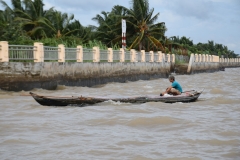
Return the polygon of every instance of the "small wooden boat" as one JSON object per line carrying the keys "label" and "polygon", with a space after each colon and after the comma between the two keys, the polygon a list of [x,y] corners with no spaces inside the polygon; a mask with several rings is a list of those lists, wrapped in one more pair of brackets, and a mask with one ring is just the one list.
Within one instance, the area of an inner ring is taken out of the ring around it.
{"label": "small wooden boat", "polygon": [[90,105],[103,102],[106,101],[111,101],[127,103],[137,103],[156,102],[174,103],[177,102],[193,102],[197,100],[200,95],[201,95],[202,91],[200,92],[193,90],[192,91],[188,91],[184,92],[180,95],[174,96],[147,96],[118,98],[112,98],[92,97],[82,97],[84,96],[78,97],[61,97],[47,96],[43,96],[30,92],[30,95],[40,104],[46,106],[58,106],[77,105],[82,106],[86,105]]}

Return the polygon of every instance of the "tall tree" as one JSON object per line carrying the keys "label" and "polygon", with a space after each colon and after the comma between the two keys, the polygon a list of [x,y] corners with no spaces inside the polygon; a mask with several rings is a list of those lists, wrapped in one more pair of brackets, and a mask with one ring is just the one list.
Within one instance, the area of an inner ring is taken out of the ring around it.
{"label": "tall tree", "polygon": [[169,50],[170,53],[173,53],[173,50],[181,50],[182,52],[186,50],[184,48],[183,46],[180,42],[179,38],[175,36],[169,37],[169,39],[166,35],[161,41],[161,42],[163,45],[165,49],[165,50]]}
{"label": "tall tree", "polygon": [[91,38],[93,30],[91,26],[86,27],[82,26],[80,22],[77,20],[73,21],[75,22],[70,23],[68,27],[69,29],[69,31],[72,31],[67,35],[77,37],[81,39],[82,43],[84,43],[88,42]]}
{"label": "tall tree", "polygon": [[[73,14],[69,15],[67,13],[63,13],[59,11],[55,10],[53,10],[53,11],[46,14],[46,15],[48,19],[48,26],[51,31],[52,36],[58,38],[60,38],[69,35],[74,32],[80,29],[78,28],[72,28],[72,30],[71,31],[69,27],[72,22],[73,20],[74,22],[74,16]],[[76,24],[76,21],[75,22]]]}
{"label": "tall tree", "polygon": [[102,15],[98,14],[92,19],[98,23],[99,27],[95,27],[96,31],[95,37],[96,39],[101,41],[109,47],[110,47],[113,45],[115,45],[120,46],[122,37],[121,36],[121,21],[122,17],[126,15],[126,14],[123,9],[122,6],[117,5],[113,7],[111,12],[108,12],[102,11],[101,14]]}
{"label": "tall tree", "polygon": [[3,25],[3,23],[8,24],[12,23],[14,19],[15,15],[15,12],[13,12],[17,9],[21,10],[22,9],[21,5],[21,1],[19,0],[12,0],[12,7],[13,5],[12,9],[5,1],[1,0],[0,0],[0,4],[4,7],[4,10],[1,11],[0,16],[0,21]]}
{"label": "tall tree", "polygon": [[18,0],[11,0],[12,6],[12,8],[7,5],[7,3],[2,0],[0,0],[1,4],[5,7],[5,10],[8,10],[13,20],[20,24],[20,25],[27,33],[30,36],[34,39],[40,38],[46,36],[45,32],[44,31],[44,27],[46,24],[46,20],[45,16],[46,12],[43,7],[44,7],[43,1],[41,0],[22,0],[24,1]]}
{"label": "tall tree", "polygon": [[135,48],[137,45],[139,50],[143,49],[148,50],[149,50],[154,47],[163,51],[165,51],[165,49],[159,39],[163,38],[166,30],[167,30],[164,22],[156,23],[155,23],[157,20],[160,13],[158,13],[155,15],[153,14],[154,10],[154,8],[150,9],[149,6],[149,1],[147,0],[131,0],[132,5],[130,9],[123,7],[127,13],[126,20],[127,24],[131,31],[129,33],[129,29],[128,30],[127,37],[131,37],[130,40],[132,42],[128,49]]}
{"label": "tall tree", "polygon": [[7,3],[1,0],[0,0],[0,4],[4,7],[4,10],[1,10],[0,13],[0,40],[7,41],[10,43],[8,44],[28,44],[32,43],[32,41],[31,39],[21,27],[15,20],[14,22],[15,14],[15,10],[20,9],[18,10],[22,9],[20,0],[12,0],[12,4],[13,8],[9,7]]}
{"label": "tall tree", "polygon": [[32,37],[34,39],[38,39],[43,37],[47,37],[45,30],[46,31],[45,25],[46,27],[47,25],[47,20],[45,16],[49,11],[53,11],[50,9],[45,11],[44,9],[44,5],[43,0],[24,0],[23,2],[22,0],[22,5],[21,9],[16,9],[14,10],[15,14],[15,21],[19,21],[23,28],[23,29],[27,31],[28,35]]}

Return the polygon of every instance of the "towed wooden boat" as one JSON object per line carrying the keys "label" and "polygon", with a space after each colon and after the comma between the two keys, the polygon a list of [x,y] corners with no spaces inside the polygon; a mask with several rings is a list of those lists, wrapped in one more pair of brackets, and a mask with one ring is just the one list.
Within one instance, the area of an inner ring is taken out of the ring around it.
{"label": "towed wooden boat", "polygon": [[181,94],[182,95],[172,96],[148,96],[132,97],[112,98],[92,97],[82,97],[84,96],[76,97],[64,97],[44,96],[40,95],[30,92],[30,95],[40,104],[46,106],[58,106],[77,105],[82,106],[86,105],[90,105],[107,101],[111,101],[127,103],[137,103],[156,102],[174,103],[177,102],[185,102],[185,103],[189,102],[193,102],[197,100],[200,95],[201,95],[202,91],[200,92],[193,90],[191,91],[187,91]]}

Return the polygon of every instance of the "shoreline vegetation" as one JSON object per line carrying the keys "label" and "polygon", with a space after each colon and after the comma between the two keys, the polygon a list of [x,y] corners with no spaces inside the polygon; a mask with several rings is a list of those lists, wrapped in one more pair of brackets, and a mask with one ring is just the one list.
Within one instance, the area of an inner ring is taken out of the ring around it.
{"label": "shoreline vegetation", "polygon": [[44,0],[29,0],[25,1],[21,0],[13,0],[10,7],[4,0],[0,0],[0,3],[4,9],[0,11],[0,41],[7,41],[11,44],[18,45],[31,45],[35,42],[41,42],[46,46],[56,46],[59,44],[63,44],[67,47],[76,47],[77,45],[81,45],[85,48],[91,48],[98,45],[100,49],[105,49],[109,48],[118,49],[122,46],[121,20],[125,19],[128,26],[126,44],[128,50],[132,49],[150,51],[161,51],[165,53],[191,56],[191,53],[202,54],[216,55],[223,58],[235,58],[238,56],[225,45],[216,43],[212,40],[210,40],[206,43],[200,43],[194,44],[190,38],[177,36],[169,37],[165,36],[165,32],[167,31],[167,27],[164,22],[155,23],[159,17],[160,13],[154,14],[154,8],[149,8],[149,0],[130,0],[132,5],[129,9],[119,5],[113,6],[111,11],[103,11],[91,19],[96,22],[97,22],[98,26],[88,25],[90,26],[82,26],[79,20],[74,19],[74,14],[64,13],[57,10],[53,7],[47,10],[44,10]]}

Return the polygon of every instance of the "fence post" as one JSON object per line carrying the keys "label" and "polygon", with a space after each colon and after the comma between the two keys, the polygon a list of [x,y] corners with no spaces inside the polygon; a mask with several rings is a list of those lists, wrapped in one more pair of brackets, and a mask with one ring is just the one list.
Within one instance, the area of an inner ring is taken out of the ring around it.
{"label": "fence post", "polygon": [[120,62],[124,62],[125,60],[125,50],[122,48],[120,48]]}
{"label": "fence post", "polygon": [[195,59],[195,56],[197,56],[192,53],[190,57],[189,63],[187,71],[187,73],[191,74],[190,73],[192,69],[192,65]]}
{"label": "fence post", "polygon": [[210,55],[207,55],[206,62],[210,62]]}
{"label": "fence post", "polygon": [[93,62],[100,62],[100,52],[99,47],[95,47],[97,46],[93,47]]}
{"label": "fence post", "polygon": [[172,63],[175,63],[175,54],[172,54]]}
{"label": "fence post", "polygon": [[80,45],[78,45],[77,48],[77,52],[76,59],[77,57],[77,62],[83,62],[83,47]]}
{"label": "fence post", "polygon": [[204,55],[200,54],[199,55],[199,62],[203,62],[203,57],[202,56]]}
{"label": "fence post", "polygon": [[167,54],[168,60],[167,62],[170,63],[171,61],[171,59],[170,54]]}
{"label": "fence post", "polygon": [[206,63],[205,62],[206,56],[204,53],[202,56],[202,62]]}
{"label": "fence post", "polygon": [[223,63],[223,58],[219,58],[219,62],[222,63]]}
{"label": "fence post", "polygon": [[136,62],[136,53],[135,49],[131,49],[130,52],[131,57],[130,58],[130,62]]}
{"label": "fence post", "polygon": [[141,50],[141,62],[145,62],[145,50]]}
{"label": "fence post", "polygon": [[207,62],[208,56],[209,55],[205,54],[204,62]]}
{"label": "fence post", "polygon": [[0,62],[9,62],[9,50],[8,41],[0,41]]}
{"label": "fence post", "polygon": [[154,52],[152,51],[149,52],[150,56],[150,61],[148,62],[154,62]]}
{"label": "fence post", "polygon": [[198,57],[198,54],[195,54],[194,58],[194,62],[199,62],[198,59],[199,61]]}
{"label": "fence post", "polygon": [[108,48],[108,62],[113,62],[113,49],[112,48]]}
{"label": "fence post", "polygon": [[33,57],[34,55],[33,59],[34,57],[34,62],[44,62],[44,50],[43,43],[37,42],[35,42],[34,45],[34,53]]}
{"label": "fence post", "polygon": [[219,62],[219,56],[217,56],[213,55],[213,62]]}
{"label": "fence post", "polygon": [[162,62],[162,52],[160,51],[156,52],[158,53],[158,58],[157,62]]}
{"label": "fence post", "polygon": [[171,58],[169,53],[168,55],[167,53],[167,61],[168,63],[172,61],[171,60],[170,58]]}
{"label": "fence post", "polygon": [[212,55],[209,55],[209,62],[212,62]]}
{"label": "fence post", "polygon": [[166,61],[165,53],[162,53],[162,62],[166,63],[164,62],[166,62],[165,59]]}
{"label": "fence post", "polygon": [[209,55],[209,62],[212,62],[212,55]]}
{"label": "fence post", "polygon": [[65,62],[65,46],[63,44],[59,44],[58,47],[58,62]]}

